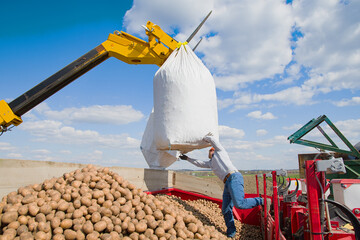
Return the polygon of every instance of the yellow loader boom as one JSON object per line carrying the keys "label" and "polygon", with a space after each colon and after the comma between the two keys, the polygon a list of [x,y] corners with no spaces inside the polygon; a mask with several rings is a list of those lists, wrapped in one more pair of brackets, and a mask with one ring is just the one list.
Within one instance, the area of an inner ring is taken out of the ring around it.
{"label": "yellow loader boom", "polygon": [[171,53],[177,46],[178,42],[168,35],[158,26],[149,21],[144,28],[148,38],[147,42],[124,32],[115,31],[114,34],[110,34],[107,40],[98,46],[59,71],[8,104],[3,100],[0,101],[0,134],[4,132],[12,125],[16,126],[22,123],[21,116],[52,95],[85,73],[110,57],[114,57],[129,64],[155,64],[160,66],[164,63]]}
{"label": "yellow loader boom", "polygon": [[177,46],[178,42],[167,34],[158,26],[149,21],[144,28],[148,38],[147,42],[124,32],[115,31],[113,34],[110,34],[107,40],[95,48],[68,65],[36,86],[31,89],[8,104],[3,100],[0,101],[0,134],[4,132],[12,125],[16,126],[22,123],[21,116],[58,91],[88,71],[101,63],[110,57],[114,57],[129,64],[154,64],[161,66]]}
{"label": "yellow loader boom", "polygon": [[[101,63],[110,57],[114,57],[129,64],[154,64],[161,66],[175,49],[178,47],[178,42],[166,33],[158,26],[149,21],[144,27],[148,40],[147,42],[124,32],[115,31],[113,34],[110,34],[107,40],[95,48],[62,69],[31,89],[8,104],[3,100],[0,101],[0,135],[4,132],[8,130],[10,126],[16,126],[22,123],[21,116],[58,91],[88,71]],[[199,30],[211,13],[211,11],[204,19],[187,40],[188,43]]]}

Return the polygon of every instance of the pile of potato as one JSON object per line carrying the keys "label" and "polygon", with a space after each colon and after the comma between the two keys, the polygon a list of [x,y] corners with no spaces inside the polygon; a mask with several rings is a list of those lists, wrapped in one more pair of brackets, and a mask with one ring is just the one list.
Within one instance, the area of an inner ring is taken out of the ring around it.
{"label": "pile of potato", "polygon": [[161,240],[172,239],[226,239],[223,229],[205,224],[184,206],[180,206],[180,201],[162,196],[148,195],[120,176],[106,168],[98,168],[91,165],[66,174],[61,177],[47,180],[42,183],[19,188],[17,192],[13,192],[4,197],[0,204],[0,240],[5,239],[52,239],[56,240],[65,239],[135,239],[157,239]]}
{"label": "pile of potato", "polygon": [[[212,226],[216,229],[219,233],[224,234],[226,233],[226,227],[224,219],[222,214],[221,209],[216,203],[206,200],[207,199],[189,200],[185,201],[178,197],[174,196],[166,196],[162,195],[156,197],[165,202],[170,201],[170,205],[171,204],[177,205],[177,207],[186,211],[190,212],[205,225]],[[235,224],[237,231],[236,235],[233,239],[240,239],[238,240],[247,239],[257,240],[263,239],[262,237],[261,230],[259,226],[255,226],[243,224],[239,221],[235,219]]]}

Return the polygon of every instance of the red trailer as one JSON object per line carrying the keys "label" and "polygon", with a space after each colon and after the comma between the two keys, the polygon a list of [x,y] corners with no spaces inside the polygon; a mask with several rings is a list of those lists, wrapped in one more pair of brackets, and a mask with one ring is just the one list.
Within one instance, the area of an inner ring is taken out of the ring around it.
{"label": "red trailer", "polygon": [[[330,187],[331,182],[325,179],[325,173],[316,169],[318,160],[310,160],[306,162],[306,192],[297,189],[286,192],[283,190],[289,187],[278,186],[279,175],[276,171],[263,175],[264,189],[259,189],[259,183],[260,179],[256,175],[257,194],[246,194],[245,197],[254,197],[262,195],[265,198],[271,199],[271,209],[267,209],[266,203],[263,208],[259,206],[252,209],[234,209],[234,217],[243,223],[261,227],[263,239],[268,240],[292,239],[293,240],[319,240],[326,239],[331,240],[360,239],[360,223],[358,217],[349,209],[345,206],[334,201],[326,199],[325,194],[326,190]],[[153,194],[163,194],[177,196],[184,200],[191,200],[204,199],[214,202],[221,208],[222,200],[196,193],[174,188],[170,188],[157,191],[147,192]],[[353,230],[342,227],[342,222],[331,217],[325,203],[329,203],[337,209],[342,211],[353,227]],[[266,192],[266,185],[268,177],[272,179],[273,186],[271,194]]]}

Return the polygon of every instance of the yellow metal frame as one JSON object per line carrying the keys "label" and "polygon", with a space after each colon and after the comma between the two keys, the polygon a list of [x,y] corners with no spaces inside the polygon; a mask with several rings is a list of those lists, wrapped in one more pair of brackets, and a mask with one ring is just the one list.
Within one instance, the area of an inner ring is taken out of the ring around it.
{"label": "yellow metal frame", "polygon": [[17,126],[22,123],[22,118],[16,115],[15,115],[7,103],[3,100],[1,100],[0,103],[0,126],[5,128],[11,125]]}
{"label": "yellow metal frame", "polygon": [[129,64],[155,64],[160,66],[164,63],[171,53],[171,52],[177,48],[178,42],[171,37],[167,34],[158,26],[149,21],[148,20],[145,30],[148,37],[148,42],[133,36],[124,32],[115,31],[114,34],[110,34],[108,38],[102,45],[108,52],[110,57],[114,57],[120,60]]}
{"label": "yellow metal frame", "polygon": [[[124,32],[115,31],[114,33],[109,35],[108,39],[96,48],[99,54],[106,54],[110,57],[114,57],[129,64],[154,64],[161,66],[177,47],[178,42],[166,33],[158,26],[152,22],[148,21],[145,28],[146,35],[148,36],[148,42],[145,41]],[[6,131],[7,128],[11,125],[16,126],[22,123],[22,118],[14,114],[14,113],[7,103],[3,99],[0,102],[0,132]]]}

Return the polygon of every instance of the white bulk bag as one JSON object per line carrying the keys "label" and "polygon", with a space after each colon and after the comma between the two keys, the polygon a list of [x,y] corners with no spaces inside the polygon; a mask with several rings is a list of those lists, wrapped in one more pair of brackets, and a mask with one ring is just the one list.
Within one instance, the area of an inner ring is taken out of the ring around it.
{"label": "white bulk bag", "polygon": [[209,146],[209,144],[201,140],[207,133],[212,132],[214,136],[218,137],[218,126],[217,103],[216,92],[214,80],[210,72],[188,45],[181,45],[181,47],[173,51],[167,60],[156,73],[153,79],[154,89],[154,139],[158,150],[178,150],[184,153]]}
{"label": "white bulk bag", "polygon": [[176,161],[180,154],[180,153],[181,152],[177,151],[157,150],[156,145],[154,141],[154,122],[153,113],[152,111],[148,120],[142,139],[140,147],[142,153],[150,168],[165,168],[169,166]]}

